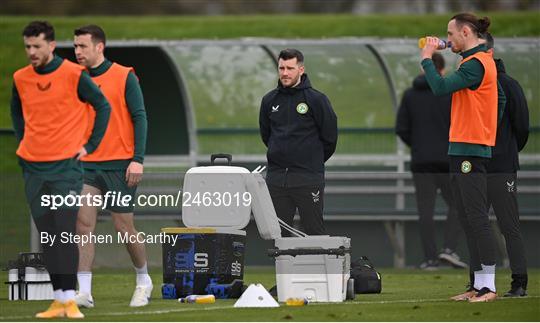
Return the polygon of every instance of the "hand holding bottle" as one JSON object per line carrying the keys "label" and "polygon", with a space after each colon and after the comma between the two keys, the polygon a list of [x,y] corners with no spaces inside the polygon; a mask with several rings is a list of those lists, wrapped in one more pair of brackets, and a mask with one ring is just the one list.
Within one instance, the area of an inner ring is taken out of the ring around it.
{"label": "hand holding bottle", "polygon": [[[440,50],[448,48],[451,48],[451,44],[452,45],[450,41],[446,41],[441,39],[438,39],[438,45],[437,49]],[[425,47],[427,41],[427,37],[423,37],[418,40],[418,46],[421,50],[422,49]]]}
{"label": "hand holding bottle", "polygon": [[[435,51],[438,49],[440,40],[436,37],[431,37],[427,36],[426,39],[424,47],[422,48],[421,55],[422,60],[427,58],[430,59]],[[420,46],[420,41],[419,44]]]}

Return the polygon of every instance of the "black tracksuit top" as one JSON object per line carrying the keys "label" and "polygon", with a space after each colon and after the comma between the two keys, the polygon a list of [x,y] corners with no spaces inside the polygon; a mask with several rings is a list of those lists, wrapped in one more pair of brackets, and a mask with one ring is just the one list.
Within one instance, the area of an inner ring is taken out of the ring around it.
{"label": "black tracksuit top", "polygon": [[324,162],[330,158],[336,149],[337,139],[337,118],[326,95],[312,88],[307,74],[303,74],[299,85],[292,88],[284,88],[279,80],[277,88],[271,91],[264,96],[261,102],[259,122],[262,140],[268,148],[267,153],[268,166],[267,183],[271,185],[283,187],[296,187],[320,185],[324,183]]}
{"label": "black tracksuit top", "polygon": [[506,96],[506,104],[503,115],[497,129],[496,144],[492,152],[492,156],[487,169],[489,173],[511,173],[517,171],[519,168],[518,152],[522,150],[527,143],[529,132],[529,113],[526,99],[520,84],[506,73],[504,64],[501,59],[495,59],[498,80]]}
{"label": "black tracksuit top", "polygon": [[411,149],[411,171],[416,172],[448,172],[448,153],[451,100],[451,95],[436,96],[432,92],[424,75],[420,75],[415,78],[413,82],[413,86],[405,91],[397,114],[396,123],[396,133]]}

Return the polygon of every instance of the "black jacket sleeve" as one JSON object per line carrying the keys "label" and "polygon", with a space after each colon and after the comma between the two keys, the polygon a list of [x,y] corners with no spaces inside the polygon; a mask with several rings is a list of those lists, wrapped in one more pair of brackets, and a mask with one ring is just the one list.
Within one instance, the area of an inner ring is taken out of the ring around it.
{"label": "black jacket sleeve", "polygon": [[498,105],[497,103],[498,119],[498,126],[500,126],[503,118],[504,111],[506,106],[507,98],[503,88],[499,81],[497,81]]}
{"label": "black jacket sleeve", "polygon": [[507,101],[506,108],[509,115],[511,127],[516,137],[518,152],[523,149],[527,142],[529,134],[529,113],[527,101],[522,89],[518,82],[514,80],[514,82],[510,82],[510,93],[507,93]]}
{"label": "black jacket sleeve", "polygon": [[323,142],[324,156],[324,160],[325,162],[332,156],[336,149],[338,135],[337,130],[337,117],[334,111],[328,98],[323,94],[322,97],[318,98],[316,103],[318,106],[313,112],[315,122],[319,130],[319,139]]}
{"label": "black jacket sleeve", "polygon": [[260,133],[262,140],[266,147],[267,145],[268,147],[268,142],[270,135],[271,130],[270,129],[270,119],[268,115],[268,105],[265,101],[265,96],[261,101],[259,120]]}
{"label": "black jacket sleeve", "polygon": [[15,84],[13,84],[12,93],[11,104],[10,102],[12,122],[16,138],[19,143],[24,136],[25,122],[23,117],[22,106],[18,92]]}
{"label": "black jacket sleeve", "polygon": [[403,96],[397,113],[395,129],[396,134],[400,137],[402,141],[410,147],[411,145],[411,130],[409,116],[409,108],[407,103],[408,101],[407,96],[408,98],[408,92],[406,91]]}

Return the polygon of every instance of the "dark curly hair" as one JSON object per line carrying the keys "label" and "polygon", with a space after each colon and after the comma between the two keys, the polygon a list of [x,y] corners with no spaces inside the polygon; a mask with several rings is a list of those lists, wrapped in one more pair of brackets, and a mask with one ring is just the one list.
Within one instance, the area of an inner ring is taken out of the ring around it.
{"label": "dark curly hair", "polygon": [[49,22],[45,21],[32,21],[23,29],[22,35],[26,37],[37,37],[43,33],[44,35],[44,39],[50,42],[55,40],[55,34],[53,26]]}

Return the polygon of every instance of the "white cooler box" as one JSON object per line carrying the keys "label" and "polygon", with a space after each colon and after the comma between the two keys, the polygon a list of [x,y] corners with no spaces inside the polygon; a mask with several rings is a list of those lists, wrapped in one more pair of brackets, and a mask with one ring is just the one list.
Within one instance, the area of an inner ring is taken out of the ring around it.
{"label": "white cooler box", "polygon": [[[260,173],[262,169],[258,168],[251,173],[246,168],[229,166],[192,167],[186,174],[184,181],[184,192],[188,192],[192,195],[197,193],[212,192],[239,194],[247,192],[251,193],[251,205],[211,206],[182,206],[182,220],[187,227],[227,228],[241,230],[247,226],[252,211],[260,236],[266,240],[275,240],[275,248],[268,251],[270,256],[276,258],[276,279],[278,300],[283,302],[290,298],[305,298],[312,302],[341,302],[354,295],[350,273],[350,239],[346,237],[318,236],[309,236],[287,225],[277,217],[264,179]],[[289,231],[297,237],[281,237],[280,224]]]}
{"label": "white cooler box", "polygon": [[[270,256],[275,257],[276,279],[278,301],[283,302],[290,298],[305,298],[311,302],[341,302],[348,298],[354,298],[353,280],[349,281],[350,275],[350,238],[345,237],[321,236],[307,236],[302,232],[290,227],[277,217],[266,183],[263,177],[255,170],[248,180],[248,190],[252,195],[252,209],[258,229],[263,239],[274,239],[276,248],[268,251]],[[297,237],[281,237],[281,231],[280,224],[291,233]]]}
{"label": "white cooler box", "polygon": [[280,238],[275,241],[276,249],[270,251],[270,255],[275,256],[276,280],[278,300],[283,302],[290,298],[304,298],[312,302],[341,302],[347,298],[347,286],[350,275],[350,257],[349,253],[350,239],[343,237],[317,236],[310,236],[298,238]]}

